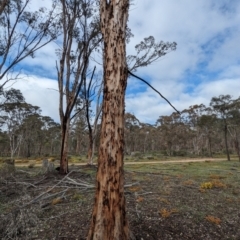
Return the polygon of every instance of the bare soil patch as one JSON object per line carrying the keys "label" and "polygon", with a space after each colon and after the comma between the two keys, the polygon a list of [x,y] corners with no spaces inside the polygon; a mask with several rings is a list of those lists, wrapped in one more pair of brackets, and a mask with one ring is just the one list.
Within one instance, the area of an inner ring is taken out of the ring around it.
{"label": "bare soil patch", "polygon": [[[240,212],[239,208],[240,198],[239,176],[240,172],[239,163],[235,162],[206,162],[202,163],[192,163],[161,165],[143,165],[126,166],[125,175],[125,190],[127,205],[128,217],[131,229],[137,240],[154,239],[240,239]],[[73,166],[69,169],[73,171],[67,176],[61,176],[57,173],[47,174],[42,174],[40,168],[34,168],[30,169],[25,167],[17,168],[15,174],[2,174],[0,180],[0,239],[86,239],[93,205],[96,168],[89,166]]]}

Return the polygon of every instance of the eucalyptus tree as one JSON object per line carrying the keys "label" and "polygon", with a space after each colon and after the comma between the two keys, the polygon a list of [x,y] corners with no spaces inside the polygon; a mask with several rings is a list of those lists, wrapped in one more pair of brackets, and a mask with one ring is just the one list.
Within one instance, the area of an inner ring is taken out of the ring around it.
{"label": "eucalyptus tree", "polygon": [[213,109],[219,119],[221,119],[223,127],[224,134],[224,138],[226,151],[228,161],[230,161],[230,156],[228,142],[228,132],[229,118],[229,114],[232,109],[233,105],[232,106],[233,101],[232,97],[229,95],[221,95],[218,97],[213,97],[211,100],[210,105]]}
{"label": "eucalyptus tree", "polygon": [[[89,83],[87,89],[86,84],[86,80],[85,82],[84,92],[85,97],[84,98],[86,102],[85,107],[87,108],[85,109],[86,115],[86,119],[88,127],[89,144],[88,147],[88,164],[92,165],[93,163],[94,152],[95,152],[96,141],[98,130],[98,124],[100,117],[101,119],[102,105],[102,89],[103,85],[104,84],[100,83],[99,86],[96,86],[97,81],[93,85],[91,80]],[[95,97],[96,103],[95,114],[93,122],[93,126],[91,122],[91,117],[90,115],[91,111],[90,107],[92,102]],[[98,88],[97,93],[95,93],[96,89],[97,88]],[[91,98],[92,95],[92,100]]]}
{"label": "eucalyptus tree", "polygon": [[9,139],[7,135],[6,131],[2,131],[0,128],[0,156],[3,157],[8,157],[8,153],[10,152],[9,145],[10,147],[9,140]]}
{"label": "eucalyptus tree", "polygon": [[26,103],[22,94],[19,90],[16,90],[12,89],[7,92],[18,94],[13,98],[10,98],[2,104],[0,106],[0,123],[2,128],[5,129],[9,139],[11,157],[12,159],[14,155],[19,148],[23,140],[23,133],[21,130],[21,124],[22,126],[24,120],[31,115],[38,113],[40,113],[40,111],[39,107]]}
{"label": "eucalyptus tree", "polygon": [[149,152],[152,148],[152,136],[154,132],[155,129],[153,125],[146,123],[141,123],[140,125],[138,138],[139,142],[139,144],[138,142],[139,147],[143,153]]}
{"label": "eucalyptus tree", "polygon": [[62,47],[56,51],[59,57],[59,63],[56,64],[58,77],[59,99],[59,110],[61,125],[61,150],[60,169],[60,173],[64,174],[68,173],[68,147],[70,124],[73,109],[80,94],[83,88],[83,84],[91,71],[89,70],[90,58],[91,54],[96,50],[101,40],[99,24],[99,20],[95,12],[95,1],[91,0],[63,0],[59,1],[56,1],[61,3],[61,26],[63,34],[62,35]]}
{"label": "eucalyptus tree", "polygon": [[59,141],[60,131],[59,124],[55,123],[54,120],[47,116],[41,116],[39,111],[35,113],[27,116],[23,121],[20,127],[19,126],[19,130],[22,134],[23,138],[22,136],[21,153],[19,147],[19,152],[26,157],[34,156],[53,155],[54,153],[53,149],[57,142],[59,146]]}
{"label": "eucalyptus tree", "polygon": [[125,152],[129,154],[132,152],[138,151],[137,150],[137,140],[139,137],[139,131],[141,123],[140,122],[134,115],[130,113],[126,113],[124,117],[125,123],[125,143],[126,147],[125,148]]}
{"label": "eucalyptus tree", "polygon": [[36,11],[29,11],[29,7],[31,10],[31,0],[11,1],[2,0],[0,10],[0,82],[0,90],[8,81],[18,79],[20,68],[19,63],[28,57],[34,58],[37,51],[52,41],[57,38],[59,27],[58,29],[57,11],[55,11],[55,6],[53,3],[53,8],[49,10],[45,8],[41,8]]}
{"label": "eucalyptus tree", "polygon": [[229,116],[228,131],[232,137],[234,144],[235,149],[237,153],[240,162],[240,97],[232,101],[232,108],[229,112]]}
{"label": "eucalyptus tree", "polygon": [[[22,132],[22,142],[23,148],[22,152],[23,152],[25,157],[31,157],[32,154],[35,154],[35,149],[36,147],[43,139],[41,135],[42,129],[41,129],[43,125],[42,124],[40,112],[35,112],[37,113],[29,115],[24,119],[23,119],[22,123],[19,127],[19,131]],[[19,148],[19,153],[20,151],[20,146]]]}
{"label": "eucalyptus tree", "polygon": [[[136,51],[135,55],[129,55],[128,54],[126,62],[127,60],[128,69],[130,72],[135,71],[139,68],[148,66],[149,65],[156,61],[160,58],[164,56],[168,53],[172,51],[176,50],[177,43],[175,42],[169,42],[159,41],[159,42],[155,40],[154,36],[148,36],[150,37],[145,37],[140,43],[135,46],[135,51]],[[128,41],[129,41],[131,36],[132,36],[130,31],[129,36]]]}
{"label": "eucalyptus tree", "polygon": [[104,85],[103,89],[104,95],[103,99],[102,122],[101,134],[98,161],[97,182],[97,187],[95,197],[95,204],[93,209],[91,225],[89,231],[87,239],[104,239],[108,240],[113,239],[120,240],[130,239],[130,233],[126,213],[124,190],[123,161],[124,147],[124,118],[125,92],[128,76],[126,58],[126,31],[128,16],[129,0],[115,1],[111,1],[100,0],[101,31],[103,36],[104,46]]}
{"label": "eucalyptus tree", "polygon": [[186,109],[181,112],[182,118],[183,119],[185,124],[189,127],[189,132],[192,133],[188,136],[191,138],[191,145],[193,146],[193,150],[196,155],[200,155],[201,149],[202,151],[203,141],[203,134],[198,124],[201,116],[205,113],[206,106],[203,104],[197,104],[192,106],[191,106],[187,109]]}
{"label": "eucalyptus tree", "polygon": [[74,146],[72,146],[72,152],[77,155],[79,155],[86,150],[86,146],[88,141],[87,137],[87,130],[88,126],[86,120],[85,109],[82,110],[84,111],[79,111],[79,109],[76,109],[75,111],[75,115],[76,114],[74,118],[71,122],[70,129],[71,127],[70,133],[72,141],[74,144]]}
{"label": "eucalyptus tree", "polygon": [[162,137],[162,144],[164,147],[166,151],[169,156],[172,156],[174,151],[178,151],[184,147],[185,147],[186,143],[186,138],[188,134],[188,132],[184,124],[180,115],[176,113],[173,113],[169,116],[160,116],[157,120],[156,125],[159,132],[160,130]]}
{"label": "eucalyptus tree", "polygon": [[215,114],[211,114],[209,111],[208,113],[201,115],[198,122],[198,125],[201,130],[201,131],[207,140],[207,145],[209,156],[212,157],[213,155],[212,147],[213,145],[213,141],[215,137],[216,139],[216,125],[217,121],[216,116]]}

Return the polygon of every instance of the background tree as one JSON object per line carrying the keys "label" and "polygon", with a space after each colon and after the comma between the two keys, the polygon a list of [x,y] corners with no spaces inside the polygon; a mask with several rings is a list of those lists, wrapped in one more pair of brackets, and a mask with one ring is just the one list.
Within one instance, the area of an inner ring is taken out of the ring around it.
{"label": "background tree", "polygon": [[240,162],[240,98],[233,100],[231,105],[231,109],[229,113],[229,120],[228,127],[228,131],[233,139],[235,149],[237,153]]}
{"label": "background tree", "polygon": [[192,106],[191,106],[187,109],[183,110],[181,114],[182,114],[182,118],[184,119],[185,123],[189,128],[189,132],[191,132],[191,143],[193,147],[194,153],[196,155],[200,155],[201,151],[203,147],[203,134],[200,127],[199,126],[199,120],[200,118],[204,113],[206,106],[202,104],[198,105],[197,104]]}
{"label": "background tree", "polygon": [[173,113],[169,116],[162,116],[157,120],[156,124],[158,129],[161,133],[163,146],[166,151],[167,155],[172,156],[174,155],[174,150],[175,152],[177,151],[184,150],[186,143],[186,135],[189,135],[188,131],[185,126],[180,115],[176,113]]}
{"label": "background tree", "polygon": [[12,95],[12,93],[16,94],[14,98],[10,98],[6,100],[4,104],[0,105],[0,122],[1,126],[3,126],[7,129],[6,131],[9,139],[11,155],[11,160],[18,149],[23,139],[23,133],[20,128],[23,123],[24,120],[31,115],[35,114],[40,112],[40,111],[39,107],[26,103],[22,94],[19,90],[12,89],[8,91],[6,95]]}
{"label": "background tree", "polygon": [[139,137],[139,131],[141,123],[140,122],[134,115],[130,113],[126,113],[124,117],[125,119],[125,145],[126,145],[125,149],[125,153],[130,154],[133,152],[138,151],[138,147],[137,140]]}
{"label": "background tree", "polygon": [[226,150],[227,158],[229,162],[230,160],[230,156],[228,144],[228,129],[229,113],[232,107],[232,97],[229,95],[221,95],[218,97],[213,97],[211,100],[210,105],[216,113],[218,118],[219,117],[222,121],[223,128],[224,134],[224,138]]}
{"label": "background tree", "polygon": [[[86,81],[84,83],[84,92],[85,110],[86,118],[88,129],[89,142],[88,147],[88,164],[92,165],[93,164],[93,160],[95,149],[96,141],[98,126],[98,122],[100,118],[102,110],[102,90],[103,84],[101,81],[100,85],[97,81],[93,82],[93,76],[87,86]],[[93,121],[93,125],[92,126],[91,119],[91,105],[94,99],[95,99],[96,103],[95,116]],[[96,92],[97,89],[97,94]]]}
{"label": "background tree", "polygon": [[96,48],[101,40],[99,36],[99,21],[94,15],[94,1],[90,0],[72,0],[74,1],[66,0],[61,0],[62,15],[61,19],[63,32],[62,48],[57,50],[58,55],[60,59],[59,63],[57,66],[58,79],[59,95],[59,112],[60,116],[62,137],[61,138],[61,146],[60,173],[65,174],[68,172],[68,161],[67,157],[68,153],[68,147],[70,125],[71,115],[74,107],[83,87],[83,83],[87,77],[90,58],[90,56]]}
{"label": "background tree", "polygon": [[205,137],[206,137],[209,155],[211,157],[213,157],[212,148],[213,140],[215,136],[214,135],[215,131],[216,133],[216,121],[217,123],[216,115],[212,114],[203,114],[200,118],[198,122],[198,126],[200,127],[201,131]]}

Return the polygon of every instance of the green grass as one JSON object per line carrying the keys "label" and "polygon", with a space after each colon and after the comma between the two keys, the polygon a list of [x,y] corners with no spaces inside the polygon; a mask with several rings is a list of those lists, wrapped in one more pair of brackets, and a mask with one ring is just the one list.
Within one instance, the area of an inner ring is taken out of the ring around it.
{"label": "green grass", "polygon": [[223,179],[226,184],[230,184],[237,185],[240,179],[240,163],[237,161],[220,161],[218,162],[204,162],[178,163],[156,164],[151,164],[125,165],[125,170],[129,171],[147,173],[159,173],[164,175],[168,175],[172,177],[181,177],[181,176],[185,179],[191,179],[200,181],[206,181],[218,175],[220,179]]}

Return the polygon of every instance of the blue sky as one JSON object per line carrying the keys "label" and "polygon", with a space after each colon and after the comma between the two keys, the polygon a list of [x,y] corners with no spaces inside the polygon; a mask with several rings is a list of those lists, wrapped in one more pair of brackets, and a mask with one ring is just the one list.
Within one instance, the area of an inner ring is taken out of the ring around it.
{"label": "blue sky", "polygon": [[[222,94],[229,94],[236,98],[240,96],[240,49],[239,45],[240,39],[240,0],[203,0],[199,1],[187,0],[153,0],[149,1],[139,0],[134,0],[131,5],[129,15],[129,25],[134,35],[127,48],[128,54],[134,54],[134,46],[140,42],[144,37],[153,36],[159,41],[177,42],[177,50],[168,54],[150,66],[138,70],[136,74],[145,79],[163,94],[180,111],[194,104],[203,104],[208,105],[212,97]],[[28,58],[21,64],[28,73],[28,77],[13,86],[20,89],[29,103],[40,106],[44,115],[48,115],[58,122],[58,93],[51,89],[57,89],[57,83],[54,79],[56,71],[55,65],[56,57],[55,53],[56,43],[51,43],[37,53],[34,59]],[[126,95],[126,111],[134,114],[142,122],[154,123],[159,116],[172,114],[173,109],[153,91],[138,80],[131,78],[128,82],[128,87]],[[33,5],[36,9],[40,4],[47,5],[51,2],[44,0],[40,1],[32,0]]]}

